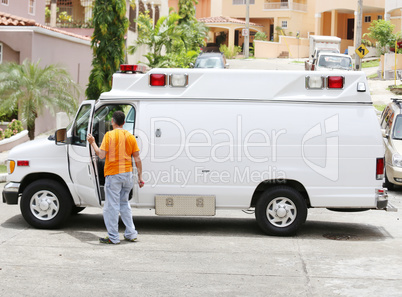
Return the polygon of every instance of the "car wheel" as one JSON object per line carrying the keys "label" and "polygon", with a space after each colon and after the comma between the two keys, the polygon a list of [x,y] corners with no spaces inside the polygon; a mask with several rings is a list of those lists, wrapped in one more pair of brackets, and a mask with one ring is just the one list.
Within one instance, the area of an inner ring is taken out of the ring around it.
{"label": "car wheel", "polygon": [[20,205],[21,212],[25,220],[31,225],[36,228],[45,229],[50,229],[59,227],[69,216],[72,210],[72,199],[67,189],[59,183],[53,180],[42,179],[44,180],[39,180],[32,183],[26,187],[22,194]]}
{"label": "car wheel", "polygon": [[307,217],[307,205],[303,196],[297,191],[289,187],[275,187],[264,192],[258,201],[257,201],[255,214],[258,225],[266,234],[271,235],[287,236],[294,234],[305,221]]}

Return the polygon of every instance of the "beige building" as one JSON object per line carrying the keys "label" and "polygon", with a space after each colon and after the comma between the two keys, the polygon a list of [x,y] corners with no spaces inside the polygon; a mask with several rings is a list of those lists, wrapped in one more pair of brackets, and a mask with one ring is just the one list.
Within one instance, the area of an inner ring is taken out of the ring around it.
{"label": "beige building", "polygon": [[[338,0],[334,1],[316,0],[250,0],[249,16],[252,23],[250,28],[251,42],[256,31],[263,31],[268,36],[268,40],[274,43],[264,47],[269,48],[269,57],[279,56],[282,51],[287,49],[291,52],[291,47],[308,46],[308,42],[302,39],[306,39],[311,35],[327,35],[336,36],[342,39],[341,49],[342,53],[350,46],[355,46],[354,42],[357,22],[354,20],[358,10],[358,0]],[[197,18],[206,23],[211,30],[210,42],[216,41],[216,37],[224,32],[228,37],[225,42],[229,45],[243,45],[242,30],[245,26],[246,0],[200,0],[196,8]],[[363,21],[362,28],[363,34],[368,32],[368,28],[373,20],[384,18],[385,0],[363,0]],[[178,0],[169,0],[169,6],[176,7]],[[393,12],[399,19],[399,26],[402,26],[400,22],[401,10]],[[223,23],[221,17],[230,21]],[[302,50],[303,56],[308,51]],[[296,41],[296,35],[301,39]]]}

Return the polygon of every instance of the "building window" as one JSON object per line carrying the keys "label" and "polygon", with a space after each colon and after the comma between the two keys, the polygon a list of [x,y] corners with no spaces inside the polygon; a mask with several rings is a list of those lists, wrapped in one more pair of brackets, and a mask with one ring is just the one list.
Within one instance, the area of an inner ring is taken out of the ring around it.
{"label": "building window", "polygon": [[371,21],[371,16],[365,16],[364,19],[365,24],[366,23],[370,23]]}
{"label": "building window", "polygon": [[35,0],[29,0],[28,5],[28,14],[34,15],[35,13]]}
{"label": "building window", "polygon": [[381,20],[383,19],[383,16],[382,15],[378,15],[378,18],[376,19]]}
{"label": "building window", "polygon": [[0,64],[2,64],[3,52],[3,45],[4,44],[0,43]]}
{"label": "building window", "polygon": [[[232,0],[233,5],[245,5],[247,1],[245,0]],[[249,2],[250,6],[251,4],[255,4],[255,0],[250,0]]]}
{"label": "building window", "polygon": [[287,29],[288,25],[288,22],[286,21],[282,21],[282,27],[281,25],[282,29]]}
{"label": "building window", "polygon": [[9,3],[9,1],[7,0],[1,0],[1,4],[6,5],[10,4]]}
{"label": "building window", "polygon": [[57,0],[57,8],[59,8],[59,10],[58,14],[63,13],[61,12],[65,12],[68,14],[66,15],[72,16],[73,14],[73,1],[71,0]]}

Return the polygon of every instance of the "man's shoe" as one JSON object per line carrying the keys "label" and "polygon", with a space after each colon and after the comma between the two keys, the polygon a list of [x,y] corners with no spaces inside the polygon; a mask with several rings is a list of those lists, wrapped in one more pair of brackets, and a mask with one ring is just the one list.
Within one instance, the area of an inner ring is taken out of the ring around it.
{"label": "man's shoe", "polygon": [[124,236],[124,239],[129,242],[134,242],[138,239],[136,238],[130,239]]}
{"label": "man's shoe", "polygon": [[120,244],[118,243],[114,243],[107,237],[103,238],[99,238],[99,242],[105,244]]}

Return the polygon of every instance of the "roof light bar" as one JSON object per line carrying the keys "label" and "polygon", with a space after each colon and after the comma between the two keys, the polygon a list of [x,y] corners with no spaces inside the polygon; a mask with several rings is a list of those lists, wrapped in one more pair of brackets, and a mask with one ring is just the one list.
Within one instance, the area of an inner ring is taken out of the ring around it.
{"label": "roof light bar", "polygon": [[123,72],[143,73],[147,72],[146,71],[146,67],[142,65],[135,65],[125,64],[121,64],[120,67],[120,71]]}
{"label": "roof light bar", "polygon": [[149,82],[150,86],[166,86],[167,79],[165,78],[167,77],[166,74],[158,74],[152,73],[154,74],[150,74],[150,80]]}

